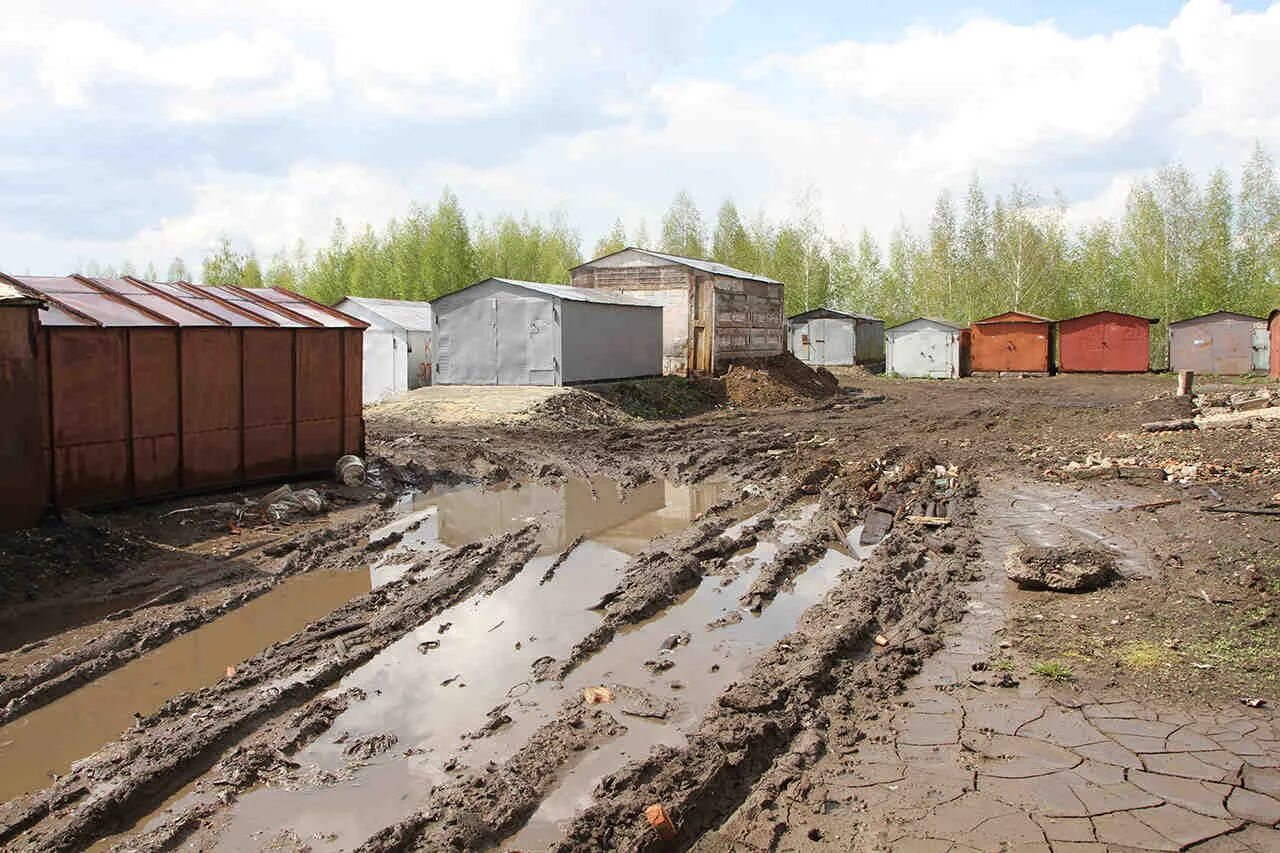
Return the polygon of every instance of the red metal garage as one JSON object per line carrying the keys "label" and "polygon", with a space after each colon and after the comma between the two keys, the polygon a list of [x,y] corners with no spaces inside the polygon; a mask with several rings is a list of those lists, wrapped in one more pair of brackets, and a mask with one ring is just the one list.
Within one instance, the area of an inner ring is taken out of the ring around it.
{"label": "red metal garage", "polygon": [[340,454],[361,452],[363,442],[360,384],[363,322],[284,290],[194,286],[186,283],[148,283],[135,278],[0,276],[4,281],[42,299],[37,340],[44,460],[50,483],[46,502],[65,507],[98,505],[326,470]]}
{"label": "red metal garage", "polygon": [[970,354],[972,373],[997,373],[1006,372],[1049,373],[1053,362],[1051,355],[1051,331],[1053,320],[1016,311],[1012,311],[974,322],[971,327]]}
{"label": "red metal garage", "polygon": [[1149,330],[1158,320],[1112,311],[1100,311],[1059,321],[1059,366],[1063,372],[1146,372],[1149,368]]}

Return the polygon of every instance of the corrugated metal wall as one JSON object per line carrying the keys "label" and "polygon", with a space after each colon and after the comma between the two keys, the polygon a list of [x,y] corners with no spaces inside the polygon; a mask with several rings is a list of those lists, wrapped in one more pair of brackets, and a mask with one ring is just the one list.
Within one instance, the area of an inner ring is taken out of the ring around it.
{"label": "corrugated metal wall", "polygon": [[226,300],[212,289],[111,280],[9,277],[49,302],[40,313],[33,378],[38,384],[42,469],[49,483],[47,502],[63,507],[92,506],[328,470],[339,455],[363,451],[363,422],[361,406],[362,324],[289,293],[234,290]]}
{"label": "corrugated metal wall", "polygon": [[36,304],[16,298],[10,303],[0,304],[0,408],[5,414],[5,426],[0,432],[0,528],[26,527],[38,523],[47,502],[47,467],[42,449],[44,414],[41,406],[40,375],[38,369]]}
{"label": "corrugated metal wall", "polygon": [[360,406],[361,332],[340,330],[198,329],[165,330],[47,327],[41,331],[41,358],[51,425],[44,437],[53,477],[52,501],[61,507],[90,506],[328,470],[339,455],[363,451],[363,422]]}

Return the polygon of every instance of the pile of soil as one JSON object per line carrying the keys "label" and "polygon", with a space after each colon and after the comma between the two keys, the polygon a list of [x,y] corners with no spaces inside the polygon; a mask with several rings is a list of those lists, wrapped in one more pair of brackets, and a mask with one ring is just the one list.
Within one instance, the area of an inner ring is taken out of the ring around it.
{"label": "pile of soil", "polygon": [[626,414],[646,420],[668,420],[685,418],[711,410],[724,399],[723,383],[712,379],[688,378],[671,375],[653,379],[633,380],[591,386],[591,390],[618,406]]}
{"label": "pile of soil", "polygon": [[1040,547],[1028,547],[1010,554],[1006,561],[1006,573],[1020,588],[1032,590],[1047,590],[1061,592],[1086,592],[1108,585],[1120,577],[1115,556],[1101,549],[1081,548],[1064,549]]}
{"label": "pile of soil", "polygon": [[765,359],[754,359],[735,362],[723,378],[728,402],[736,407],[755,409],[801,404],[830,397],[838,392],[839,382],[826,368],[812,368],[788,352]]}
{"label": "pile of soil", "polygon": [[551,397],[528,410],[528,422],[530,426],[560,429],[586,429],[618,426],[630,422],[630,417],[611,402],[596,394],[576,389]]}

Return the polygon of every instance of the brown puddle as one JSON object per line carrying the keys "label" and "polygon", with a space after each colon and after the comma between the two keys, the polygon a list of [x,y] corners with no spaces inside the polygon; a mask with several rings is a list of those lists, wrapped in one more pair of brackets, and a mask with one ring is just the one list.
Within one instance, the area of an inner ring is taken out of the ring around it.
{"label": "brown puddle", "polygon": [[560,484],[513,484],[491,489],[466,488],[408,496],[395,506],[403,516],[370,535],[373,541],[397,533],[403,537],[388,557],[375,563],[371,568],[375,585],[383,584],[403,573],[405,554],[456,547],[536,521],[539,525],[540,554],[558,553],[580,536],[629,554],[636,553],[656,537],[682,530],[732,492],[726,483],[709,481],[687,486],[664,481],[653,481],[624,490],[612,479],[601,477],[589,479],[572,479]]}
{"label": "brown puddle", "polygon": [[[672,712],[661,722],[620,715],[628,733],[589,755],[565,777],[524,831],[533,838],[555,836],[562,822],[584,804],[599,777],[659,743],[678,743],[720,692],[759,653],[790,631],[801,613],[822,596],[854,559],[829,551],[759,614],[744,613],[741,622],[710,631],[706,624],[740,607],[738,601],[778,546],[765,540],[740,558],[742,572],[729,582],[713,577],[648,622],[624,632],[572,674],[565,684],[532,681],[532,662],[546,655],[562,659],[600,620],[589,607],[615,586],[628,557],[618,546],[644,545],[655,535],[687,527],[690,502],[681,501],[665,517],[632,519],[581,543],[547,583],[539,583],[554,554],[535,557],[515,579],[489,597],[466,601],[420,627],[344,680],[338,689],[363,687],[369,698],[350,707],[324,736],[294,758],[304,765],[334,773],[334,784],[260,789],[243,797],[233,808],[217,850],[259,849],[283,831],[293,831],[315,849],[350,849],[422,806],[426,790],[451,778],[441,767],[452,758],[473,770],[508,757],[585,685],[624,683],[674,703]],[[394,748],[358,767],[346,764],[342,743],[382,732],[396,734]],[[481,728],[489,710],[504,703],[513,722],[485,737],[467,737]],[[651,675],[642,662],[668,654],[677,665],[660,676]],[[664,637],[687,630],[693,641],[668,652],[659,650]],[[420,652],[419,644],[439,641],[440,647]],[[424,752],[406,757],[408,748]]]}
{"label": "brown puddle", "polygon": [[149,715],[174,695],[213,684],[225,675],[226,667],[241,662],[371,589],[368,573],[319,571],[288,578],[269,592],[45,706],[0,728],[0,802],[48,786],[52,773],[65,773],[73,762],[95,751],[134,724],[133,714]]}

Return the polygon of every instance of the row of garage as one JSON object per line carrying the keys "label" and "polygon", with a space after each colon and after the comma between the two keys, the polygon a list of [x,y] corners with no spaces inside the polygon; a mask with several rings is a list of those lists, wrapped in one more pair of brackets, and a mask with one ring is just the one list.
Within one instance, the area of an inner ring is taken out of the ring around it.
{"label": "row of garage", "polygon": [[[1008,312],[975,322],[967,327],[936,318],[918,318],[886,329],[879,319],[824,309],[789,317],[788,337],[793,354],[812,365],[871,365],[883,362],[886,372],[907,377],[952,378],[973,373],[1050,373],[1054,371],[1111,373],[1144,372],[1150,369],[1150,327],[1158,321],[1120,312],[1101,311],[1059,321],[1020,312]],[[1222,310],[1169,325],[1169,368],[1221,375],[1280,372],[1280,321],[1274,312],[1269,320]]]}

